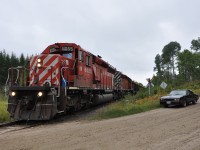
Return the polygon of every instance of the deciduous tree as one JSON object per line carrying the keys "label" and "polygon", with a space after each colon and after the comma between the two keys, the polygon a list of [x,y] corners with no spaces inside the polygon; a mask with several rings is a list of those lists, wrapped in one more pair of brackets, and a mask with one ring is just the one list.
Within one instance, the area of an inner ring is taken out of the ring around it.
{"label": "deciduous tree", "polygon": [[200,38],[199,36],[197,40],[193,39],[191,42],[191,49],[196,51],[196,52],[200,50]]}

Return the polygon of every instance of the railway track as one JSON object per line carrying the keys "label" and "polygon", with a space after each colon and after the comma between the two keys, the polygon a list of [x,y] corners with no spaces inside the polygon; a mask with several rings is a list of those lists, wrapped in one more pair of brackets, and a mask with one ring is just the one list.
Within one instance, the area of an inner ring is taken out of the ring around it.
{"label": "railway track", "polygon": [[64,122],[76,119],[75,116],[83,115],[85,114],[83,113],[88,111],[85,111],[81,112],[76,112],[72,114],[64,115],[57,116],[57,117],[52,120],[46,121],[14,121],[6,123],[4,123],[0,124],[0,135],[3,134],[7,133],[8,132],[12,132],[21,130],[30,128],[35,127],[41,125],[53,124],[58,123]]}
{"label": "railway track", "polygon": [[80,118],[85,115],[83,114],[85,113],[89,113],[87,112],[92,110],[85,110],[83,111],[77,112],[65,115],[60,115],[51,120],[45,121],[44,120],[42,121],[14,121],[6,123],[4,123],[0,124],[0,135],[3,134],[7,133],[8,132],[12,132],[26,129],[42,125],[52,124],[66,122]]}
{"label": "railway track", "polygon": [[4,123],[0,124],[0,135],[8,132],[12,132],[17,131],[34,127],[41,125],[53,124],[58,123],[66,122],[74,120],[84,119],[88,117],[87,116],[94,114],[96,111],[96,110],[100,109],[105,106],[108,105],[114,102],[109,102],[111,103],[106,103],[99,105],[83,110],[77,112],[69,113],[71,114],[60,115],[56,117],[52,120],[44,121],[14,121],[6,123]]}
{"label": "railway track", "polygon": [[36,121],[38,122],[32,121],[13,121],[11,122],[0,124],[0,135],[6,133],[6,132],[10,132],[17,131],[25,129],[30,128],[41,125],[46,122],[42,121],[43,122]]}

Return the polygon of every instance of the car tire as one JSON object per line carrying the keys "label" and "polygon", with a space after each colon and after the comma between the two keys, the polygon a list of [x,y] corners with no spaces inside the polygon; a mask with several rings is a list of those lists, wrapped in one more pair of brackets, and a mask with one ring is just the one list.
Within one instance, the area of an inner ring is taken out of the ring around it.
{"label": "car tire", "polygon": [[181,104],[182,107],[186,107],[187,105],[187,104],[186,100],[183,100]]}
{"label": "car tire", "polygon": [[197,102],[197,100],[193,100],[192,103],[192,104],[196,104]]}

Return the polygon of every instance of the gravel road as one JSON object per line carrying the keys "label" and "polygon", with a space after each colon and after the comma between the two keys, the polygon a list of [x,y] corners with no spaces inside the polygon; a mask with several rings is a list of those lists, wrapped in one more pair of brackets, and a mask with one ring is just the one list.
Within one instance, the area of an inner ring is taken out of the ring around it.
{"label": "gravel road", "polygon": [[0,135],[0,149],[8,150],[46,150],[44,149],[53,150],[57,149],[70,150],[130,150],[200,150],[200,103],[183,108],[162,108],[143,113],[112,119],[100,121],[88,121],[82,118],[67,121],[65,122],[38,126],[22,130],[11,132],[7,132]]}

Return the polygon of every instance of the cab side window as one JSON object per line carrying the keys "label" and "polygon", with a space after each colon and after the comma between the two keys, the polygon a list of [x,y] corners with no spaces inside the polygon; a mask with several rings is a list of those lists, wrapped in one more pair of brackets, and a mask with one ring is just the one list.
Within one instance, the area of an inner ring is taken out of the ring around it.
{"label": "cab side window", "polygon": [[90,56],[86,55],[86,66],[90,66]]}
{"label": "cab side window", "polygon": [[83,61],[83,51],[79,51],[79,61]]}

